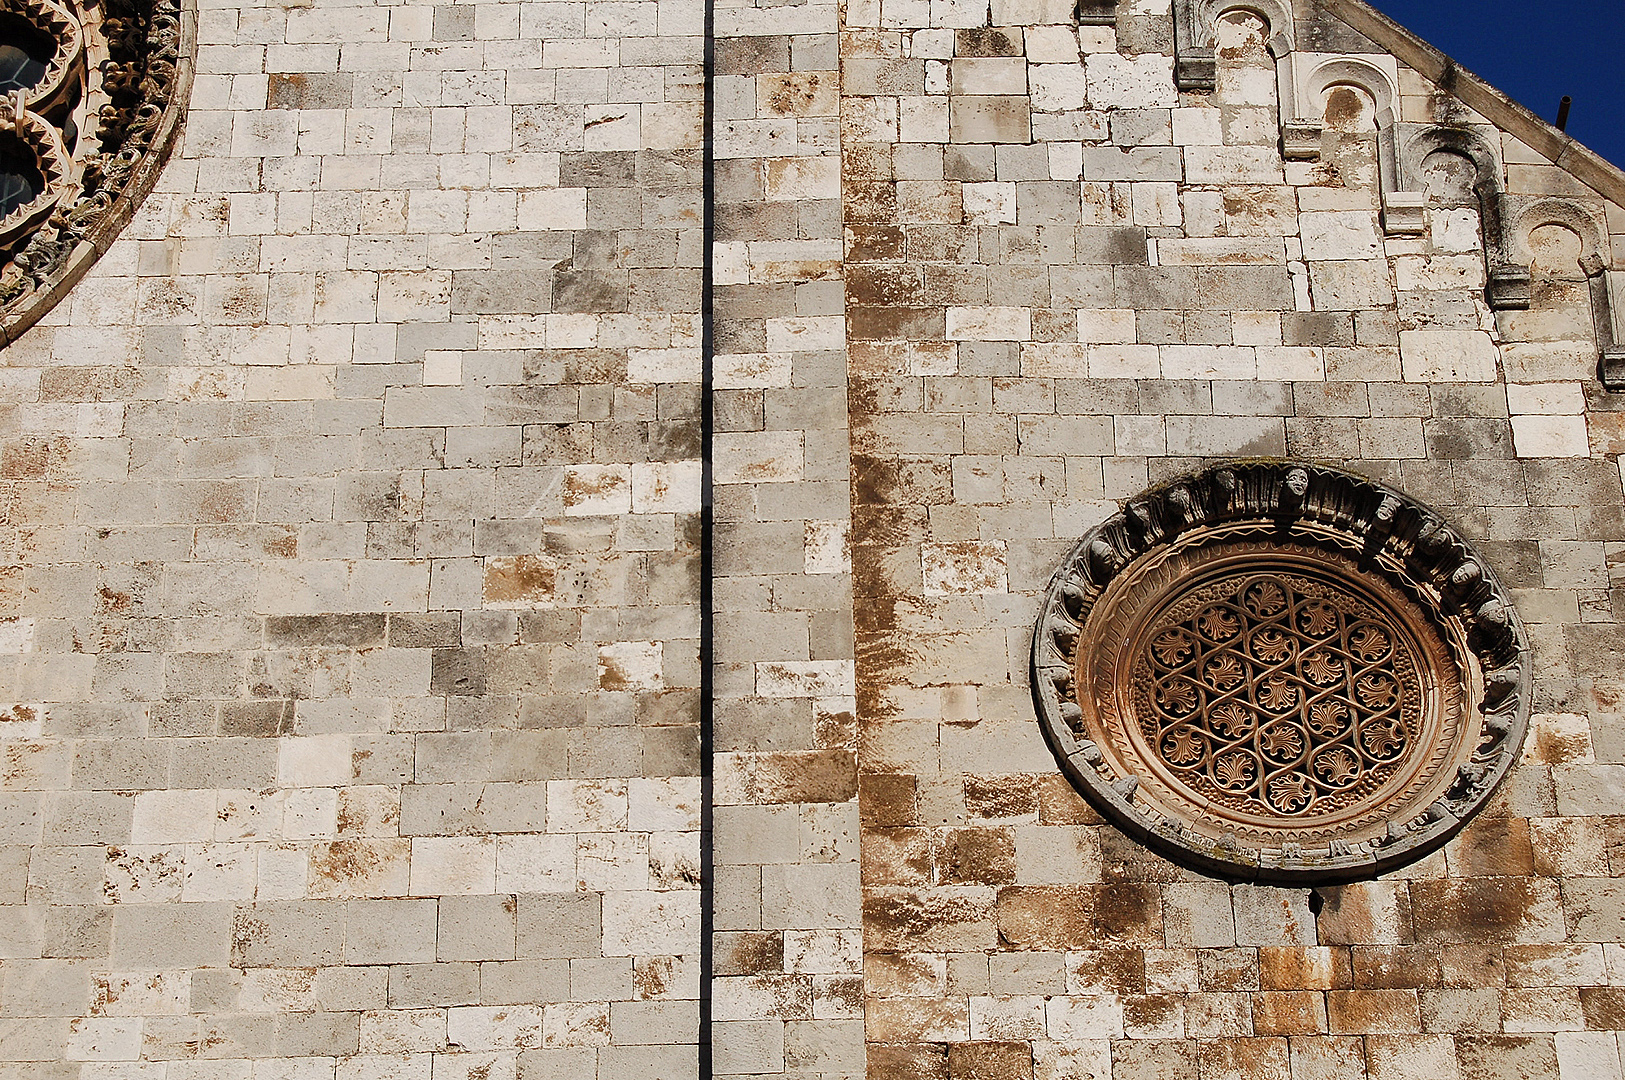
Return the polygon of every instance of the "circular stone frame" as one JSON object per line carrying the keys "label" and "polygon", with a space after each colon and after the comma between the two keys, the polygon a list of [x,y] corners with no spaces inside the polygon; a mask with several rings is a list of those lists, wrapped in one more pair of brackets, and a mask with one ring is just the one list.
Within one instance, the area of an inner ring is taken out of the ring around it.
{"label": "circular stone frame", "polygon": [[[1042,726],[1065,772],[1099,811],[1121,829],[1176,862],[1226,878],[1305,886],[1372,877],[1441,848],[1488,801],[1517,758],[1528,726],[1532,657],[1515,607],[1489,565],[1438,513],[1385,485],[1328,466],[1251,460],[1219,465],[1144,493],[1081,540],[1056,571],[1043,602],[1032,647],[1033,693]],[[1324,742],[1312,743],[1311,701],[1348,705]],[[1250,734],[1256,742],[1228,741],[1229,772],[1217,773],[1219,742]],[[1278,789],[1264,783],[1273,752],[1298,763],[1277,766]],[[1215,701],[1242,702],[1241,693],[1266,694],[1225,716]],[[1210,610],[1223,615],[1213,635],[1198,621]],[[1268,603],[1249,615],[1255,587],[1270,593]],[[1285,733],[1273,745],[1260,741],[1274,727]],[[1156,696],[1171,686],[1175,701]]]}

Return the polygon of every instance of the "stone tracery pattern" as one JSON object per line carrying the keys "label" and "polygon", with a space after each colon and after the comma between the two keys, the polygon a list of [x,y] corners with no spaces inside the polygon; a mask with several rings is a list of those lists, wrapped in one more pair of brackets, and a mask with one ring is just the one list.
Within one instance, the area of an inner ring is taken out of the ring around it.
{"label": "stone tracery pattern", "polygon": [[1529,653],[1515,609],[1485,562],[1438,515],[1391,489],[1335,469],[1268,462],[1223,465],[1145,494],[1082,540],[1053,579],[1033,643],[1034,694],[1045,729],[1074,782],[1118,825],[1175,858],[1228,876],[1287,882],[1342,880],[1399,866],[1441,846],[1486,802],[1516,758],[1528,722]]}
{"label": "stone tracery pattern", "polygon": [[1230,576],[1180,596],[1151,626],[1134,670],[1134,693],[1147,706],[1138,713],[1144,736],[1193,793],[1247,814],[1293,816],[1347,807],[1383,786],[1412,745],[1423,688],[1418,660],[1403,631],[1386,613],[1348,592],[1295,574],[1242,574]]}

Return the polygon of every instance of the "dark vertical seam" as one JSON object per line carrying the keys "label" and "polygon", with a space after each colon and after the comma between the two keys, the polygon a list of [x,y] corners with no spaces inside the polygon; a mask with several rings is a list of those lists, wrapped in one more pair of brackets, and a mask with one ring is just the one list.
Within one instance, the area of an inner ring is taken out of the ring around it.
{"label": "dark vertical seam", "polygon": [[698,1080],[710,1080],[714,1073],[713,1056],[712,988],[714,976],[714,858],[712,848],[714,813],[714,671],[715,659],[713,581],[714,499],[714,415],[713,384],[715,341],[714,281],[715,204],[714,120],[715,116],[715,0],[705,0],[703,28],[701,347],[701,486],[699,576],[699,642],[700,868]]}

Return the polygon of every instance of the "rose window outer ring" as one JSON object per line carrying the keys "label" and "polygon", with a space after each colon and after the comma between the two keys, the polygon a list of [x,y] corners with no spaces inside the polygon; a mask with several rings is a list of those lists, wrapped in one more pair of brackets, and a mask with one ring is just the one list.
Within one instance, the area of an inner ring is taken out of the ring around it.
{"label": "rose window outer ring", "polygon": [[[1175,862],[1234,879],[1304,885],[1373,876],[1413,861],[1441,847],[1488,801],[1516,759],[1528,724],[1531,655],[1516,610],[1488,564],[1439,514],[1389,487],[1332,467],[1252,460],[1217,466],[1147,492],[1082,539],[1057,570],[1044,599],[1033,645],[1033,690],[1041,724],[1066,774],[1111,822]],[[1243,607],[1255,581],[1270,595],[1270,607]]]}

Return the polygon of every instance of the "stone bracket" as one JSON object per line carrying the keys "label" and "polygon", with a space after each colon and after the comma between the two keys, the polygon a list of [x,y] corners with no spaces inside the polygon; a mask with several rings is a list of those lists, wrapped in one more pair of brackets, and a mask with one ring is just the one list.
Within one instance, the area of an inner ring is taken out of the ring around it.
{"label": "stone bracket", "polygon": [[1599,379],[1604,389],[1613,392],[1625,392],[1625,271],[1603,270],[1590,277],[1593,314],[1599,348]]}
{"label": "stone bracket", "polygon": [[1074,14],[1078,25],[1115,26],[1117,21],[1117,0],[1077,0]]}

